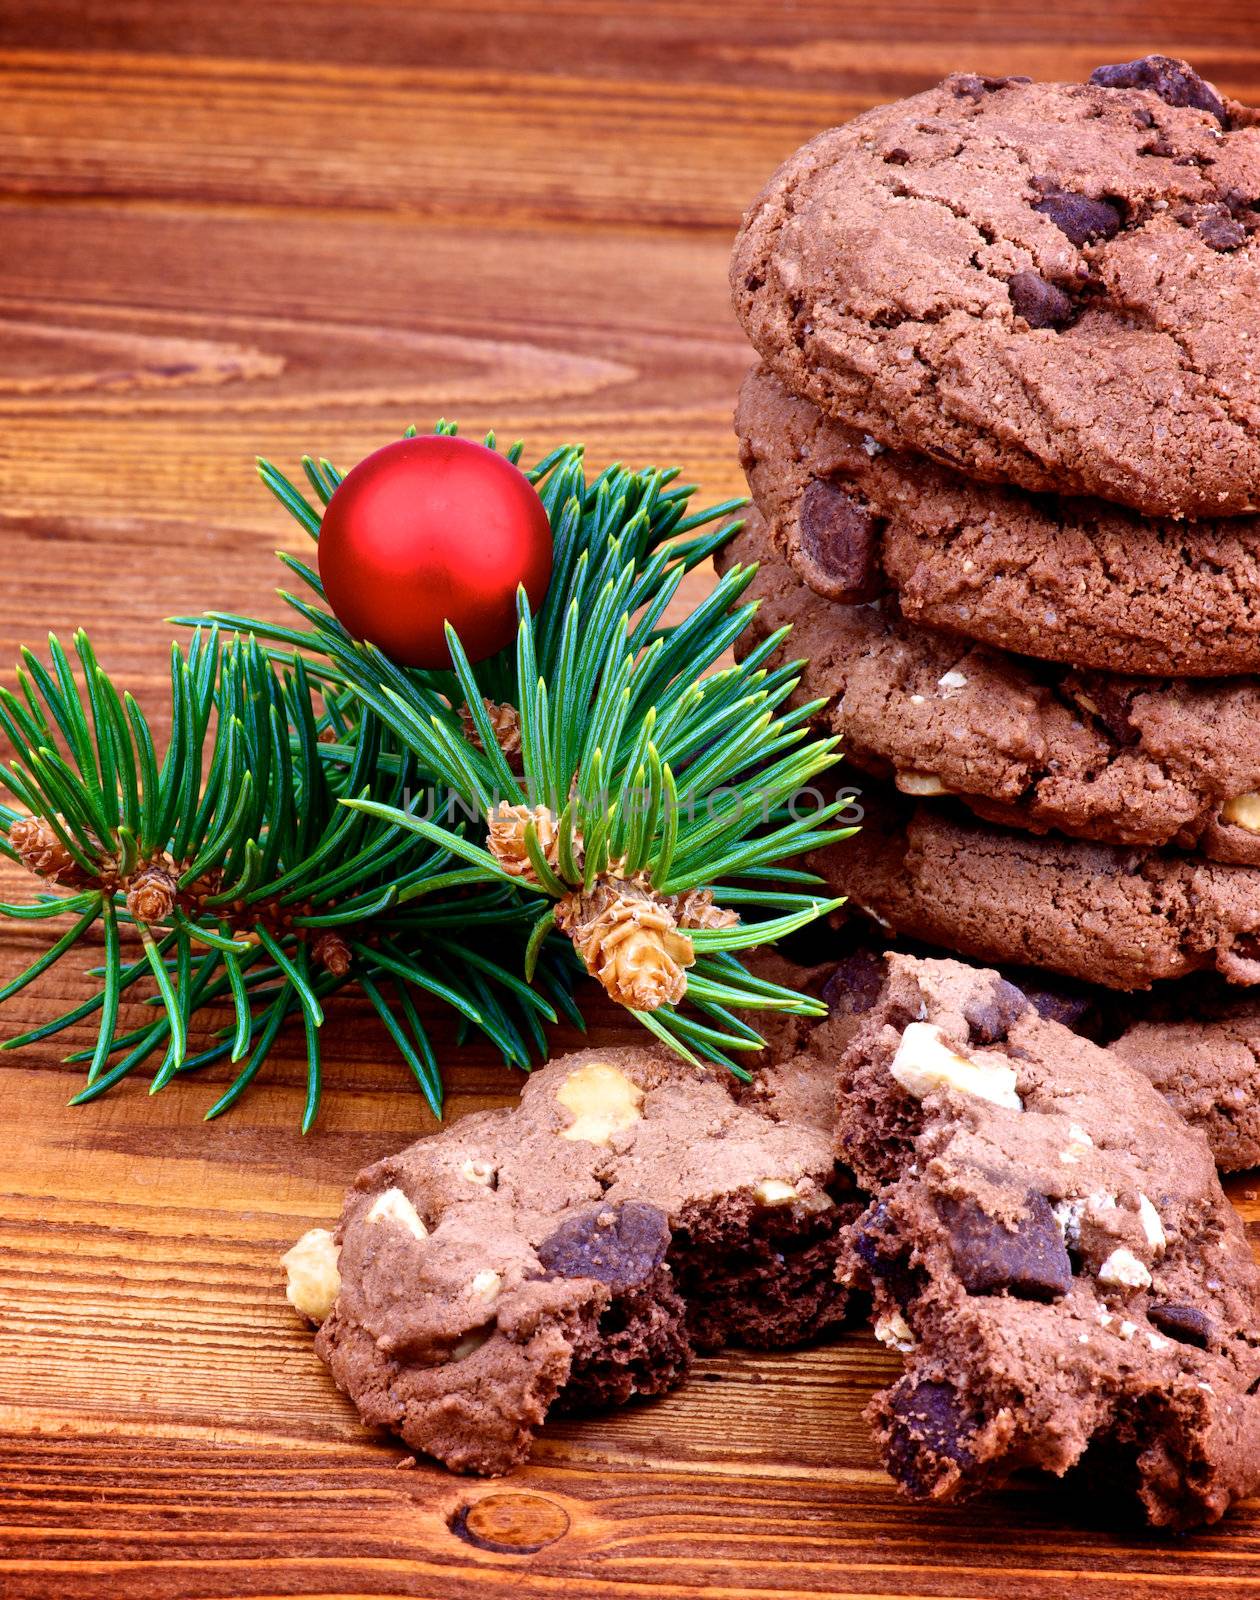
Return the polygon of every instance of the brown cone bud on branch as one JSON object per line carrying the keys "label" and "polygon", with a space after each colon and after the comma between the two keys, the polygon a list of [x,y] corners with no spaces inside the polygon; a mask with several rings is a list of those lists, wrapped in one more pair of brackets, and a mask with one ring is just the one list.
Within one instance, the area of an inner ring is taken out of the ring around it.
{"label": "brown cone bud on branch", "polygon": [[[526,847],[526,830],[531,821],[535,825],[539,846],[548,865],[557,871],[559,831],[555,814],[547,806],[510,805],[501,802],[488,816],[488,848],[503,869],[515,877],[537,881]],[[580,864],[582,856],[581,837],[575,833],[573,847],[574,860]]]}
{"label": "brown cone bud on branch", "polygon": [[616,878],[599,881],[588,894],[576,890],[556,903],[556,925],[569,936],[588,969],[615,1001],[633,1010],[648,1011],[679,1002],[687,990],[686,969],[696,960],[692,942],[679,927],[668,902],[641,884]]}
{"label": "brown cone bud on branch", "polygon": [[707,890],[689,890],[679,895],[664,897],[681,928],[715,930],[736,926],[740,920],[737,912],[715,905],[712,891]]}
{"label": "brown cone bud on branch", "polygon": [[[500,749],[514,770],[519,770],[519,764],[513,758],[519,756],[521,748],[520,725],[517,709],[509,704],[498,704],[483,696],[482,702]],[[466,740],[477,749],[483,748],[483,742],[470,708],[466,705],[460,708],[460,718],[463,734]]]}
{"label": "brown cone bud on branch", "polygon": [[173,872],[161,863],[151,863],[138,871],[131,879],[127,887],[126,903],[129,912],[139,922],[149,924],[163,922],[171,916],[177,902],[178,884]]}
{"label": "brown cone bud on branch", "polygon": [[351,951],[343,937],[335,931],[327,930],[320,934],[311,944],[311,954],[313,959],[324,967],[333,976],[339,978],[346,976],[351,966]]}
{"label": "brown cone bud on branch", "polygon": [[39,818],[27,817],[16,820],[9,829],[8,838],[23,866],[33,873],[53,883],[85,888],[89,881],[81,868],[74,860],[48,824]]}

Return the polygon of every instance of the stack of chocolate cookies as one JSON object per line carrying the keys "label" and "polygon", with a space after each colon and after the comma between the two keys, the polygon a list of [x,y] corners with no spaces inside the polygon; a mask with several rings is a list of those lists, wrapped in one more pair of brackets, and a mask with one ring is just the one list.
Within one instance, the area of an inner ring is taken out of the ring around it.
{"label": "stack of chocolate cookies", "polygon": [[[736,310],[763,363],[745,382],[736,421],[755,511],[725,561],[758,561],[759,637],[791,623],[786,653],[808,659],[799,692],[843,739],[849,763],[890,788],[868,795],[862,835],[815,858],[828,884],[885,929],[996,964],[1031,966],[1120,992],[1161,991],[1146,1032],[1151,1058],[1166,1058],[1167,1029],[1222,1030],[1211,1100],[1254,1099],[1260,1011],[1245,995],[1260,979],[1260,231],[1260,116],[1226,99],[1184,63],[1154,57],[1097,70],[1084,85],[963,76],[818,136],[783,166],[745,217],[731,267]],[[1233,1164],[1260,1159],[1260,1137],[1236,1150]]]}

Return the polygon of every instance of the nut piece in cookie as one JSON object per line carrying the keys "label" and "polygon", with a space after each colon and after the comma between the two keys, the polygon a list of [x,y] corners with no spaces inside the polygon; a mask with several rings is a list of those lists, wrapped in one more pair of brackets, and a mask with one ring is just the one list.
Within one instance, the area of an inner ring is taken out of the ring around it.
{"label": "nut piece in cookie", "polygon": [[[1029,1466],[1056,1474],[1106,1459],[1116,1481],[1134,1484],[1145,1514],[1155,1526],[1186,1527],[1215,1520],[1260,1483],[1260,1281],[1241,1224],[1222,1193],[1206,1142],[1124,1061],[1039,1014],[999,974],[955,963],[891,956],[886,985],[841,1063],[838,1151],[874,1196],[841,1266],[846,1282],[872,1291],[877,1325],[906,1357],[906,1375],[873,1401],[869,1414],[887,1469],[911,1497],[946,1498],[971,1494]],[[962,1062],[1005,1056],[1017,1091],[1008,1101],[969,1093],[967,1074],[947,1072],[909,1089],[895,1069],[908,1037],[926,1027]]]}
{"label": "nut piece in cookie", "polygon": [[568,1074],[556,1092],[556,1102],[572,1115],[573,1121],[560,1134],[564,1139],[584,1141],[599,1145],[609,1145],[614,1135],[632,1127],[640,1118],[644,1091],[616,1067],[602,1061],[590,1061]]}
{"label": "nut piece in cookie", "polygon": [[667,1052],[624,1047],[563,1057],[530,1077],[515,1108],[468,1117],[359,1174],[334,1236],[318,1229],[288,1253],[289,1298],[319,1326],[315,1348],[368,1423],[398,1432],[410,1447],[463,1472],[505,1473],[525,1458],[549,1412],[602,1407],[663,1393],[682,1380],[693,1352],[733,1341],[777,1346],[819,1335],[844,1321],[849,1295],[835,1275],[839,1252],[860,1205],[834,1159],[834,1065],[809,1058],[767,1071],[743,1091],[721,1070],[698,1069]]}
{"label": "nut piece in cookie", "polygon": [[329,1314],[340,1290],[340,1276],[338,1268],[339,1251],[332,1233],[325,1228],[313,1228],[302,1236],[280,1260],[286,1272],[286,1297],[292,1306],[316,1325],[322,1323]]}

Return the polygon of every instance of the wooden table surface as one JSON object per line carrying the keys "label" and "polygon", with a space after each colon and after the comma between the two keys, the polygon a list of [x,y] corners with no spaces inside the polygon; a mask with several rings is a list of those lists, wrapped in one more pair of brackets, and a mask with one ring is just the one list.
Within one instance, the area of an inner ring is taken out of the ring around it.
{"label": "wooden table surface", "polygon": [[[311,448],[348,463],[414,422],[446,415],[542,446],[585,438],[592,460],[679,461],[715,497],[741,487],[728,416],[748,355],[727,308],[724,264],[738,213],[779,160],[815,130],[958,69],[1068,77],[1154,48],[1187,55],[1232,94],[1260,101],[1258,1],[905,0],[897,6],[697,0],[505,0],[497,8],[371,0],[4,0],[0,5],[0,527],[0,659],[53,629],[88,626],[105,661],[150,707],[162,699],[167,614],[210,606],[276,613],[274,548],[296,539],[251,472],[257,451],[289,464]],[[461,1480],[425,1466],[398,1472],[399,1450],[366,1434],[329,1382],[281,1294],[276,1257],[305,1226],[331,1218],[355,1169],[431,1126],[374,1024],[350,1003],[328,1025],[329,1088],[317,1131],[298,1136],[299,1075],[291,1042],[231,1118],[206,1126],[207,1081],[148,1097],[140,1081],[85,1109],[64,1107],[79,1079],[51,1047],[3,1057],[0,1084],[0,1596],[20,1600],[268,1596],[578,1597],[761,1596],[1215,1596],[1260,1593],[1260,1503],[1246,1506],[1224,1527],[1179,1543],[1112,1531],[1110,1510],[1027,1484],[975,1507],[919,1510],[901,1502],[877,1467],[858,1412],[896,1365],[864,1335],[804,1355],[735,1355],[704,1363],[685,1393],[611,1418],[548,1428],[529,1469],[500,1485]],[[474,1050],[449,1060],[455,1114],[511,1095],[511,1076]],[[84,989],[71,973],[26,992],[7,1009],[6,1036]],[[0,982],[24,965],[35,945],[10,924],[0,934]],[[1245,1179],[1234,1197],[1260,1220]],[[3,871],[5,899],[26,887]]]}

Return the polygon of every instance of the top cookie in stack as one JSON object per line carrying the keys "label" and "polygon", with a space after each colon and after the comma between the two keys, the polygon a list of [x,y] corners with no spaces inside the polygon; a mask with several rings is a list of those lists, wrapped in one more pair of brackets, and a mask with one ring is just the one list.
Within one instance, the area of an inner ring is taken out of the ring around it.
{"label": "top cookie in stack", "polygon": [[1224,99],[1183,63],[1156,57],[1096,71],[1088,85],[962,76],[818,136],[783,166],[746,217],[732,263],[736,309],[753,342],[790,389],[885,443],[925,453],[976,478],[1042,492],[1092,494],[1148,514],[1195,517],[1246,513],[1260,505],[1260,408],[1249,369],[1260,322],[1252,228],[1260,185],[1260,143],[1255,114]]}
{"label": "top cookie in stack", "polygon": [[762,632],[794,622],[790,651],[811,658],[801,693],[821,699],[852,760],[920,803],[821,860],[828,879],[896,928],[991,961],[1017,960],[1132,989],[1217,965],[1233,982],[1260,983],[1260,678],[1260,516],[1260,394],[1251,369],[1260,338],[1260,120],[1176,60],[1152,57],[1096,71],[1087,85],[962,76],[819,136],[785,163],[745,218],[731,264],[736,310],[764,364],[746,383],[736,422],[757,513],[728,558],[761,560]]}

